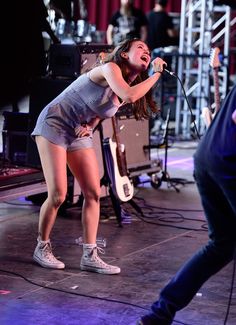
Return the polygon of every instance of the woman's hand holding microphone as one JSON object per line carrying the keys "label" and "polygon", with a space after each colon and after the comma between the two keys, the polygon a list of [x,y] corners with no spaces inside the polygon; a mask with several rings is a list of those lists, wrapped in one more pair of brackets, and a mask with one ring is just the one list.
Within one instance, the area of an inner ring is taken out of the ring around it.
{"label": "woman's hand holding microphone", "polygon": [[154,59],[151,63],[153,70],[154,73],[158,73],[156,72],[162,73],[167,65],[167,63],[162,59],[158,57]]}

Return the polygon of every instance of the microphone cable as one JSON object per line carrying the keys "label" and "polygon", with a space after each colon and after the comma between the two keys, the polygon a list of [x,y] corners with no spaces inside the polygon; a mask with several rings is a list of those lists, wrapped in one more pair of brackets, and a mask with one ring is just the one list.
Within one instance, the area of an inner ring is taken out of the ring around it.
{"label": "microphone cable", "polygon": [[191,107],[187,96],[185,91],[184,86],[180,78],[173,72],[168,70],[169,69],[164,68],[164,71],[170,75],[175,77],[179,82],[181,86],[182,91],[184,95],[185,100],[186,100],[189,111],[190,111],[191,117],[193,121],[194,122],[192,122],[196,133],[199,140],[201,139],[199,138],[201,138],[196,125],[193,112],[192,113],[192,109]]}

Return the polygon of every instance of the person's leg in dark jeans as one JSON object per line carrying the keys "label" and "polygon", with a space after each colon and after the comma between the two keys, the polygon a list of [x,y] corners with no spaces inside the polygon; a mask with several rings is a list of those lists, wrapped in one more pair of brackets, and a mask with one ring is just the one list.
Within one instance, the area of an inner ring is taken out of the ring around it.
{"label": "person's leg in dark jeans", "polygon": [[167,325],[171,324],[177,311],[187,306],[199,289],[209,277],[216,273],[232,260],[235,247],[236,211],[236,202],[235,197],[236,179],[222,176],[211,172],[210,176],[201,166],[196,166],[195,171],[195,177],[208,223],[210,242],[202,248],[189,259],[166,286],[162,290],[158,301],[154,302],[151,308],[151,313],[142,317],[140,324],[155,325]]}

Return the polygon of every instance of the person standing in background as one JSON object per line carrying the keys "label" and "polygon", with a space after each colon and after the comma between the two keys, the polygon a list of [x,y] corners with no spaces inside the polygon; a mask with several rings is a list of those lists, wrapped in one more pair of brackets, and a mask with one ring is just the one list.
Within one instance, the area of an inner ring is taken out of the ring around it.
{"label": "person standing in background", "polygon": [[148,22],[147,43],[151,51],[157,48],[161,48],[166,47],[172,45],[177,45],[178,41],[178,31],[174,29],[173,21],[166,11],[166,7],[169,0],[155,0],[155,5],[152,11],[150,11],[147,15]]}
{"label": "person standing in background", "polygon": [[[178,31],[174,29],[174,25],[172,19],[166,10],[168,0],[155,0],[155,5],[151,12],[147,13],[148,24],[147,43],[152,53],[152,57],[161,56],[166,61],[168,70],[172,70],[172,56],[168,48],[168,55],[166,52],[166,48],[173,45],[177,45],[178,41]],[[170,91],[170,85],[173,85],[173,77],[167,74],[162,77],[161,83],[161,87],[154,87],[153,91],[153,95],[156,101],[160,101],[159,104],[162,108],[162,118],[166,118],[167,114],[166,105],[164,105],[165,99],[164,92],[165,94],[165,87],[168,87],[167,90]],[[160,131],[160,119],[156,120],[155,118],[150,120],[150,130],[151,134],[156,135],[156,133]],[[174,65],[174,69],[177,67]],[[176,90],[173,92],[176,93]]]}
{"label": "person standing in background", "polygon": [[148,22],[146,16],[142,10],[134,7],[133,0],[121,0],[121,5],[119,10],[114,13],[110,21],[106,32],[107,42],[110,45],[116,45],[121,42],[127,39],[131,39],[136,38],[140,39],[145,42],[147,38],[147,28]]}

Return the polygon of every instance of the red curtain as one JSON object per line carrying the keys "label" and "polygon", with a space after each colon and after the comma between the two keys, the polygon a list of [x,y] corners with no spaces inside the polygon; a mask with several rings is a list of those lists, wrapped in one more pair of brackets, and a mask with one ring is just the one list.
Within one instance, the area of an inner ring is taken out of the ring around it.
{"label": "red curtain", "polygon": [[[97,30],[105,31],[107,28],[110,19],[113,13],[120,8],[120,0],[85,0],[85,4],[88,11],[88,17],[89,23],[96,25]],[[134,0],[134,5],[138,8],[142,9],[146,13],[151,10],[154,6],[155,0]],[[181,0],[169,0],[167,8],[167,12],[180,12],[181,8]]]}

